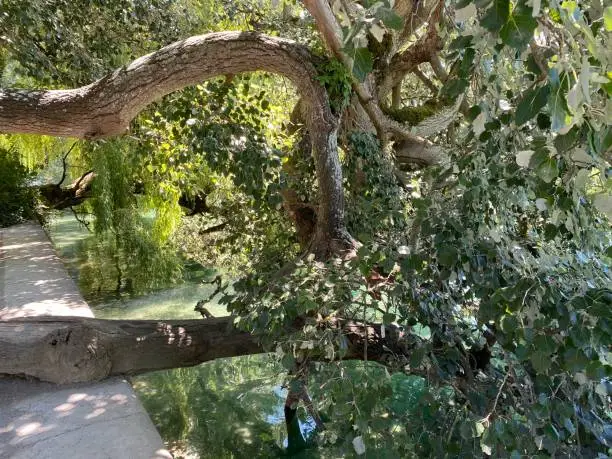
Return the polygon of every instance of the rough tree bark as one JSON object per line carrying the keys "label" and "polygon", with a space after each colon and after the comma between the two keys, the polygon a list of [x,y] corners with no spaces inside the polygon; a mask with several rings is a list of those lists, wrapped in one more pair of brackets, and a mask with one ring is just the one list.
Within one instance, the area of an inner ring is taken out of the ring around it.
{"label": "rough tree bark", "polygon": [[[133,375],[157,370],[191,366],[215,359],[261,353],[265,352],[254,335],[234,329],[232,316],[202,320],[179,320],[165,321],[143,320],[104,320],[76,317],[34,317],[0,322],[0,374],[35,378],[60,384],[98,380],[115,375]],[[407,360],[410,350],[401,333],[392,333],[388,326],[386,336],[382,337],[379,325],[364,326],[351,322],[338,322],[335,326],[341,327],[347,337],[348,347],[344,359],[364,359],[385,362]],[[364,354],[364,339],[368,340],[368,353]]]}
{"label": "rough tree bark", "polygon": [[[412,134],[408,128],[385,114],[382,108],[393,88],[401,84],[403,78],[420,64],[428,61],[437,54],[442,44],[438,35],[437,26],[441,19],[444,2],[438,0],[428,0],[418,3],[400,1],[395,4],[395,9],[404,17],[404,28],[396,45],[398,50],[412,33],[422,24],[428,22],[427,32],[416,42],[403,51],[394,54],[388,63],[383,59],[378,60],[382,68],[376,68],[362,83],[353,78],[352,86],[357,98],[351,102],[343,121],[343,129],[352,130],[368,130],[375,131],[383,149],[387,150],[390,142],[395,141],[394,152],[408,162],[425,166],[444,162],[448,156],[441,149],[425,138]],[[304,5],[314,18],[320,35],[332,54],[348,68],[352,68],[352,59],[343,52],[341,29],[328,2],[324,0],[304,0]],[[381,78],[376,79],[377,73]]]}
{"label": "rough tree bark", "polygon": [[6,374],[31,377],[60,384],[75,382],[100,380],[108,376],[117,375],[137,374],[149,371],[194,365],[219,358],[261,353],[262,349],[252,335],[232,329],[230,317],[204,320],[176,321],[123,321],[57,317],[17,319],[0,323],[0,374]]}
{"label": "rough tree bark", "polygon": [[302,107],[311,142],[320,194],[316,228],[309,250],[322,259],[332,253],[352,248],[354,242],[344,228],[344,203],[341,168],[337,152],[337,120],[331,111],[327,94],[316,78],[317,73],[308,50],[294,41],[247,32],[221,32],[193,37],[177,42],[136,60],[130,64],[87,86],[71,90],[54,90],[40,91],[7,89],[0,92],[0,133],[29,133],[92,139],[123,134],[127,132],[131,120],[148,104],[171,92],[216,76],[261,70],[285,76],[295,85],[302,98]]}

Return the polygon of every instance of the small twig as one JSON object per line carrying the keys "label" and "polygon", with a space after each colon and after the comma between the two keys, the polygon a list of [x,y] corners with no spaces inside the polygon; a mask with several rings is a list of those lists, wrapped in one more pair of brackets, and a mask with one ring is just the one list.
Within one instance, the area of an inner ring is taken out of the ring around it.
{"label": "small twig", "polygon": [[57,185],[58,187],[61,186],[65,179],[67,174],[67,165],[66,161],[71,152],[75,146],[76,146],[77,142],[74,142],[67,152],[63,155],[62,161],[63,169],[62,176],[60,180]]}
{"label": "small twig", "polygon": [[[456,415],[450,428],[447,436],[446,441],[447,444],[450,443],[455,427],[459,419],[459,416],[461,411],[457,411]],[[445,456],[446,457],[448,456],[448,452]]]}
{"label": "small twig", "polygon": [[91,233],[92,231],[90,227],[90,222],[88,222],[80,217],[78,213],[76,211],[73,206],[69,206],[69,207],[78,223],[82,225]]}
{"label": "small twig", "polygon": [[198,301],[194,309],[194,311],[196,311],[200,313],[204,318],[208,319],[215,318],[205,306],[206,302],[207,301],[201,300],[199,301]]}
{"label": "small twig", "polygon": [[506,373],[497,393],[492,408],[488,414],[480,421],[483,422],[489,423],[489,418],[493,415],[495,411],[504,386],[512,369],[512,366],[510,366]]}

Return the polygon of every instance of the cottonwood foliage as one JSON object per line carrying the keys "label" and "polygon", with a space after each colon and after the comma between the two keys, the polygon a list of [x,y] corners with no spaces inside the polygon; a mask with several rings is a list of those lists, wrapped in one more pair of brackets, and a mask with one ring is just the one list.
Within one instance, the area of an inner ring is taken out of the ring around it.
{"label": "cottonwood foliage", "polygon": [[[434,27],[424,21],[399,40],[405,25],[418,17],[400,14],[403,3],[364,1],[330,3],[342,35],[341,59],[332,58],[313,29],[314,21],[298,3],[274,2],[257,7],[234,2],[224,15],[224,25],[290,35],[316,50],[320,83],[328,90],[334,114],[349,117],[359,85],[380,83],[398,55],[433,31],[439,39],[436,55],[406,75],[396,108],[384,99],[380,106],[414,135],[426,136],[447,159],[425,168],[407,167],[389,139],[377,137],[377,127],[356,122],[340,134],[348,228],[360,244],[354,256],[321,261],[300,252],[300,245],[284,210],[287,189],[302,208],[315,208],[317,194],[313,161],[300,139],[305,133],[288,116],[296,100],[291,89],[279,90],[285,82],[262,75],[219,79],[169,95],[135,120],[130,139],[93,144],[83,150],[81,167],[101,171],[92,208],[100,234],[113,234],[124,254],[136,254],[130,262],[178,247],[193,258],[223,263],[237,277],[220,299],[235,316],[235,327],[256,333],[289,374],[289,381],[305,381],[325,427],[313,439],[322,456],[328,451],[386,457],[608,457],[611,446],[611,239],[612,76],[610,72],[612,9],[599,2],[500,0],[446,2]],[[84,72],[71,73],[67,54],[44,49],[41,37],[68,33],[85,47],[91,31],[81,37],[70,5],[61,21],[38,3],[8,2],[15,12],[0,53],[6,64],[3,79],[32,85],[81,83],[129,55],[121,36],[103,39],[116,46],[106,49],[95,40],[115,29],[103,29],[83,54]],[[138,2],[111,2],[112,6],[97,5],[103,24],[111,13],[155,43],[164,43],[175,31],[158,27],[165,2],[155,2],[143,10]],[[400,355],[364,345],[362,363],[343,362],[348,342],[336,324],[345,321],[383,324],[382,332],[396,337],[405,351]],[[184,217],[178,203],[182,195],[204,198],[206,211],[198,217]],[[211,23],[186,21],[171,20],[186,30],[216,30]],[[35,35],[28,35],[30,10],[44,18]],[[206,2],[184,2],[185,8],[202,12]],[[121,234],[137,235],[138,246],[121,242]],[[147,224],[137,216],[143,209],[154,213]]]}

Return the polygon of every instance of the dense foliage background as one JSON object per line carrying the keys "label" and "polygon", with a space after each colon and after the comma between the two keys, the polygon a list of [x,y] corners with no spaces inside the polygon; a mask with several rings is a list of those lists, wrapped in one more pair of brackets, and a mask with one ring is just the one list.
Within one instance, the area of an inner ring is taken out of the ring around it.
{"label": "dense foliage background", "polygon": [[[389,1],[331,2],[343,35],[343,63],[326,50],[313,19],[300,3],[288,1],[248,2],[114,0],[110,2],[27,1],[5,0],[0,7],[0,81],[4,87],[69,87],[86,84],[134,58],[191,34],[222,30],[253,30],[292,38],[311,48],[335,113],[349,120],[357,84],[383,81],[395,58],[435,32],[439,44],[435,57],[406,71],[393,95],[380,102],[386,113],[410,132],[433,141],[442,159],[431,165],[407,160],[371,127],[346,122],[340,133],[348,231],[361,243],[355,257],[320,261],[301,253],[303,245],[285,208],[289,198],[313,209],[318,199],[314,167],[295,106],[298,98],[290,84],[280,77],[259,73],[215,79],[168,95],[137,116],[129,136],[111,140],[70,142],[60,139],[2,136],[0,155],[0,224],[9,224],[31,215],[31,173],[43,168],[55,183],[65,171],[71,182],[94,170],[91,198],[75,209],[99,237],[113,242],[90,250],[111,250],[108,267],[90,277],[102,283],[110,271],[131,272],[129,286],[119,281],[117,290],[137,291],[181,278],[179,255],[220,268],[224,289],[220,300],[236,318],[236,327],[257,333],[288,374],[288,384],[305,384],[325,425],[312,440],[322,456],[328,446],[347,455],[369,453],[376,457],[608,457],[612,452],[611,260],[612,176],[612,9],[598,1],[508,0],[442,2],[440,21],[422,21],[403,36],[407,22],[417,20]],[[405,354],[372,359],[364,348],[363,363],[343,362],[347,339],[334,325],[338,319],[382,323],[382,333],[401,333]]]}

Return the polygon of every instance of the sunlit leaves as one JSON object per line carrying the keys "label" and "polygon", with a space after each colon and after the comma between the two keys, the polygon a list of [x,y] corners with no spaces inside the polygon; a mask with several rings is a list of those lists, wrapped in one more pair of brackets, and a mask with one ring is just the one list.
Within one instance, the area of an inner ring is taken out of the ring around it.
{"label": "sunlit leaves", "polygon": [[[139,156],[123,152],[135,162],[122,168],[111,153],[112,167],[131,177],[124,182],[101,171],[101,204],[121,200],[112,194],[112,182],[123,192],[138,180],[148,196],[129,200],[114,213],[101,214],[99,227],[126,228],[134,200],[146,201],[164,226],[151,234],[167,237],[179,192],[202,194],[211,220],[229,224],[223,238],[205,236],[218,260],[222,248],[238,252],[251,274],[224,297],[240,328],[257,333],[265,343],[284,350],[278,356],[287,371],[314,355],[331,360],[347,355],[347,340],[332,325],[337,318],[377,322],[389,334],[397,321],[404,329],[408,351],[396,371],[416,372],[426,368],[451,394],[445,398],[429,390],[419,406],[439,421],[434,427],[389,414],[383,375],[355,380],[342,373],[325,390],[326,409],[336,417],[325,439],[344,442],[352,454],[352,439],[360,437],[370,453],[370,440],[376,435],[385,441],[392,421],[419,440],[412,451],[396,451],[407,443],[390,445],[398,457],[470,457],[481,452],[535,455],[540,447],[573,458],[576,442],[567,435],[581,435],[581,445],[597,445],[574,407],[602,414],[588,397],[603,395],[589,387],[609,373],[605,347],[609,341],[606,302],[584,299],[586,288],[609,284],[609,261],[602,252],[610,243],[600,212],[609,209],[609,191],[599,166],[612,141],[612,131],[607,126],[610,83],[604,65],[609,16],[588,19],[575,2],[565,2],[558,11],[549,3],[496,0],[461,4],[458,24],[439,24],[444,50],[438,54],[449,75],[436,81],[427,96],[435,100],[437,113],[414,131],[449,146],[454,162],[447,168],[430,168],[409,176],[408,185],[398,183],[395,164],[381,151],[373,134],[345,132],[342,151],[347,228],[363,245],[354,258],[325,263],[299,258],[293,271],[280,280],[272,275],[297,252],[289,218],[280,209],[279,188],[288,184],[294,171],[297,200],[314,214],[318,205],[311,154],[291,150],[292,143],[268,125],[271,111],[291,112],[292,103],[278,104],[274,95],[243,77],[210,82],[168,97],[140,119],[135,131]],[[351,79],[364,81],[376,66],[384,79],[388,54],[393,52],[402,22],[390,3],[363,1],[340,19],[345,54],[353,61],[350,70],[334,60],[316,64],[320,82],[329,93],[334,113],[341,114],[351,100]],[[180,236],[184,246],[207,226],[192,224]],[[414,75],[406,75],[403,102],[414,102]],[[492,354],[481,368],[472,363],[478,350]],[[457,112],[463,100],[473,105],[464,119]],[[535,53],[531,46],[538,13],[549,15],[538,20]],[[494,330],[496,342],[485,346],[485,333]],[[415,28],[408,47],[426,31]],[[452,111],[438,109],[452,104],[448,99],[457,99]],[[245,13],[259,19],[255,5]],[[427,63],[419,69],[434,79]],[[480,23],[470,20],[477,12]]]}
{"label": "sunlit leaves", "polygon": [[605,28],[608,32],[612,31],[612,6],[609,6],[605,8],[604,13],[604,22]]}
{"label": "sunlit leaves", "polygon": [[16,76],[34,77],[36,81],[54,85],[70,85],[87,84],[130,59],[179,38],[177,27],[179,17],[166,0],[151,0],[145,8],[140,0],[97,2],[77,2],[58,0],[51,3],[37,0],[3,0],[0,27],[3,36],[1,41],[9,52],[8,58],[17,61],[15,68]]}

